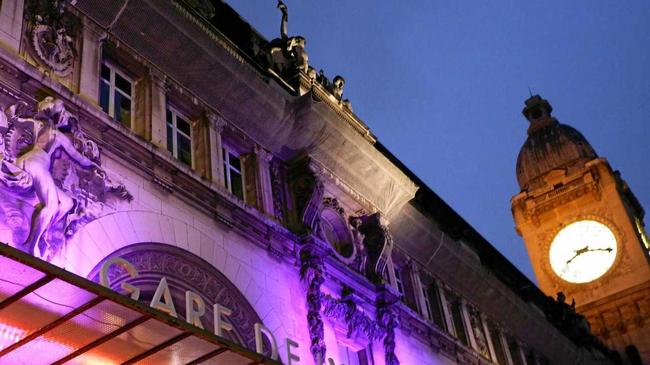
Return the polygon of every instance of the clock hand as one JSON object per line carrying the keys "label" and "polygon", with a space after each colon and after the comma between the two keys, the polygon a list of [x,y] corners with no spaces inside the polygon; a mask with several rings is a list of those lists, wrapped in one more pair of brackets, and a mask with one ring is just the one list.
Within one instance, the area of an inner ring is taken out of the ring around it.
{"label": "clock hand", "polygon": [[610,252],[614,250],[610,247],[611,248],[604,248],[590,249],[586,251],[605,251]]}
{"label": "clock hand", "polygon": [[576,250],[575,249],[575,254],[571,259],[567,260],[566,264],[570,264],[574,259],[580,255],[589,251],[589,246],[586,246],[580,249]]}

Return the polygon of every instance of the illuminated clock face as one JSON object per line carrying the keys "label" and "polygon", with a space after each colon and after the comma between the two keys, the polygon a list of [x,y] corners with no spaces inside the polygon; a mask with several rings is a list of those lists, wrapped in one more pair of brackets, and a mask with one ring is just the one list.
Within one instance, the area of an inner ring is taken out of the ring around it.
{"label": "illuminated clock face", "polygon": [[617,254],[617,242],[614,234],[605,224],[592,220],[583,220],[572,223],[565,227],[556,235],[551,244],[549,254],[551,266],[555,273],[563,279],[572,283],[585,283],[590,282],[600,277],[607,272],[614,262]]}

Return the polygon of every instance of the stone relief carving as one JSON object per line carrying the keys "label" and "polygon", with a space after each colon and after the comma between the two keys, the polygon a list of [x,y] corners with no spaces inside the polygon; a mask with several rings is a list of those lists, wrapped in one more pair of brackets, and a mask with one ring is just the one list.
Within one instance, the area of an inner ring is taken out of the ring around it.
{"label": "stone relief carving", "polygon": [[337,198],[325,197],[321,205],[321,209],[318,218],[318,230],[317,234],[325,241],[329,243],[337,258],[344,263],[348,265],[352,265],[358,256],[357,243],[346,218],[344,209],[340,206]]}
{"label": "stone relief carving", "polygon": [[290,228],[295,232],[300,233],[312,232],[316,233],[318,230],[318,215],[323,200],[324,188],[322,183],[316,176],[309,166],[309,159],[303,158],[292,165],[289,171],[288,178],[289,189],[292,195],[293,205],[291,212]]}
{"label": "stone relief carving", "polygon": [[476,308],[472,306],[468,306],[470,317],[470,323],[472,327],[478,352],[487,357],[489,357],[489,351],[487,341],[481,320],[481,316],[479,312]]}
{"label": "stone relief carving", "polygon": [[75,41],[75,36],[79,27],[76,18],[66,11],[67,1],[63,0],[52,1],[42,0],[32,0],[27,2],[26,13],[31,44],[38,60],[48,67],[58,76],[67,76],[72,71],[76,56]]}
{"label": "stone relief carving", "polygon": [[364,235],[361,233],[360,228],[362,221],[358,216],[349,216],[349,223],[351,227],[354,245],[355,245],[356,255],[354,259],[353,268],[359,272],[365,275],[367,266],[368,254],[366,247],[364,244]]}
{"label": "stone relief carving", "polygon": [[49,260],[61,249],[67,238],[72,236],[83,225],[103,214],[116,202],[122,200],[130,201],[132,197],[123,185],[112,182],[101,167],[100,152],[95,142],[91,141],[79,127],[77,119],[66,110],[62,100],[47,97],[38,103],[36,112],[31,112],[26,103],[18,103],[10,106],[0,116],[0,139],[3,143],[0,158],[0,215],[11,232],[13,245],[38,257]]}
{"label": "stone relief carving", "polygon": [[379,212],[367,215],[362,215],[352,218],[358,221],[355,228],[363,237],[363,251],[365,256],[362,260],[365,267],[365,274],[368,279],[375,282],[381,282],[385,270],[389,259],[390,259],[394,245],[392,237]]}

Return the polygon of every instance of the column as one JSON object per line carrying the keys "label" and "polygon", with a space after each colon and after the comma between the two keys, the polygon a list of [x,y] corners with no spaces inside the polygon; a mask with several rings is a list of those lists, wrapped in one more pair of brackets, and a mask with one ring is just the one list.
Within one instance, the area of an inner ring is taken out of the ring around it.
{"label": "column", "polygon": [[224,171],[224,164],[223,147],[222,134],[227,122],[221,117],[213,113],[206,113],[209,121],[209,135],[210,157],[210,171],[211,181],[221,187],[225,188]]}
{"label": "column", "polygon": [[24,0],[2,0],[0,3],[0,46],[7,49],[13,53],[17,54],[19,50],[23,23],[23,18]]}
{"label": "column", "polygon": [[260,146],[256,145],[255,148],[255,153],[257,157],[257,190],[260,195],[261,205],[261,209],[269,216],[274,217],[274,207],[270,169],[270,163],[273,157],[271,153],[267,151]]}
{"label": "column", "polygon": [[82,40],[80,56],[80,64],[79,95],[85,100],[95,105],[99,105],[99,85],[101,61],[101,49],[103,40],[106,35],[104,31],[86,18],[84,18],[84,24],[81,32]]}

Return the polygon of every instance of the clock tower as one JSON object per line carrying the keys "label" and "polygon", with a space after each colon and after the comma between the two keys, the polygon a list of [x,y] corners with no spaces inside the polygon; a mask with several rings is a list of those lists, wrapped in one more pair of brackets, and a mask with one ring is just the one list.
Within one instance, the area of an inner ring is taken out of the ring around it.
{"label": "clock tower", "polygon": [[527,138],[517,158],[516,174],[521,191],[512,198],[512,212],[518,234],[523,237],[541,291],[553,297],[561,290],[569,300],[575,299],[577,312],[585,315],[591,324],[592,332],[611,348],[617,350],[625,362],[650,364],[650,245],[644,229],[644,210],[618,171],[613,170],[606,159],[598,156],[593,148],[580,132],[569,126],[558,122],[552,115],[552,106],[538,94],[526,100],[523,114],[530,123]]}

